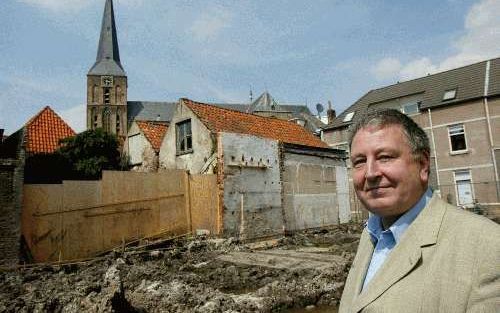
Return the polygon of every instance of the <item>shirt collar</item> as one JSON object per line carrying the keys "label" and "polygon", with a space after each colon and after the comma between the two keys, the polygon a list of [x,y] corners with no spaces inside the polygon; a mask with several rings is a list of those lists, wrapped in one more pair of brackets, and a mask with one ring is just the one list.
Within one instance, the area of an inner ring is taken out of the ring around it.
{"label": "shirt collar", "polygon": [[[416,204],[409,210],[404,214],[384,232],[391,232],[397,244],[405,231],[431,199],[432,197],[432,191],[429,187]],[[384,231],[382,226],[381,217],[377,215],[371,214],[366,224],[367,230],[371,236],[373,241],[376,243],[379,239],[381,235]]]}

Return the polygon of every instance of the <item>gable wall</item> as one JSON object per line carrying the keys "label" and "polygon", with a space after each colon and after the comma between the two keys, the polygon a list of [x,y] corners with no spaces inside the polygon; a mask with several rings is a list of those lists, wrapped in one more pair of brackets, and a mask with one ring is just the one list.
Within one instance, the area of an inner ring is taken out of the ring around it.
{"label": "gable wall", "polygon": [[[192,111],[180,102],[176,107],[173,117],[161,145],[159,157],[160,168],[173,169],[181,169],[188,170],[193,174],[200,173],[205,164],[215,152],[215,140],[211,133]],[[184,154],[177,155],[176,146],[176,124],[191,118],[193,152]],[[208,172],[204,173],[213,173],[213,167],[209,167]]]}

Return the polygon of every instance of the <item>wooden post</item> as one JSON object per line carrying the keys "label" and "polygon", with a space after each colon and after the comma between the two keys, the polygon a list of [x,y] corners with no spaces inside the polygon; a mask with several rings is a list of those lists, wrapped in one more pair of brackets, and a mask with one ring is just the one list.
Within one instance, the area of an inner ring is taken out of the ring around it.
{"label": "wooden post", "polygon": [[185,195],[185,203],[187,219],[187,229],[188,233],[193,233],[192,224],[191,209],[191,205],[190,178],[190,174],[186,171],[184,175],[185,179],[185,191],[184,189]]}

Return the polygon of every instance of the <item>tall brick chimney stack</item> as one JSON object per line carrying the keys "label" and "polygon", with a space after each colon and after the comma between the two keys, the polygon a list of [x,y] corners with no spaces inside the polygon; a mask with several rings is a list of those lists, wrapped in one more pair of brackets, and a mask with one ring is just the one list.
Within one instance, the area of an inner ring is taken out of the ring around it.
{"label": "tall brick chimney stack", "polygon": [[331,101],[328,101],[328,105],[327,116],[328,124],[331,124],[335,118],[336,117],[336,113],[334,109],[332,109],[332,106]]}

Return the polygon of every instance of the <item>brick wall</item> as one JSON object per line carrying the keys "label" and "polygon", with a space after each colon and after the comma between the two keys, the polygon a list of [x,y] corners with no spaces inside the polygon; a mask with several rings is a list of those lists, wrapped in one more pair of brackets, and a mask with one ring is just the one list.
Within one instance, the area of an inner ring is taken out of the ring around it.
{"label": "brick wall", "polygon": [[7,152],[6,146],[1,146],[4,155],[0,160],[0,266],[7,266],[19,264],[20,248],[21,226],[21,207],[22,197],[24,158],[24,153],[21,148],[24,136],[22,131],[17,135],[10,139],[10,147],[15,147],[10,152],[16,158],[7,158],[5,152]]}
{"label": "brick wall", "polygon": [[0,265],[14,265],[18,263],[19,259],[20,229],[21,225],[20,218],[22,190],[23,175],[22,167],[19,160],[11,159],[0,159],[0,247]]}

